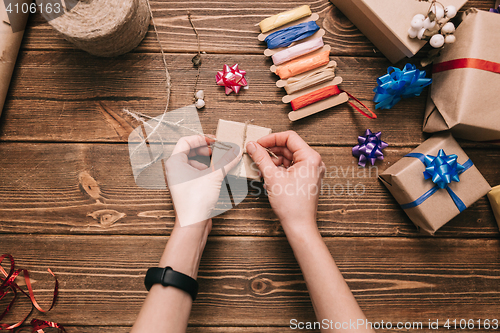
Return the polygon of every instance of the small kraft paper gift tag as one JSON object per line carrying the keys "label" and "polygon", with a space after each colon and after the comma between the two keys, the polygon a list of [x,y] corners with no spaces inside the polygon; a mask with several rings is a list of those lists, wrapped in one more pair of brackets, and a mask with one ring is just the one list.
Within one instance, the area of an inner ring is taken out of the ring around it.
{"label": "small kraft paper gift tag", "polygon": [[[244,123],[224,120],[220,119],[218,123],[216,135],[217,140],[224,142],[232,143],[237,145],[244,151],[241,162],[229,172],[229,175],[251,179],[260,181],[261,178],[257,167],[253,164],[253,160],[251,158],[246,152],[246,144],[251,141],[256,141],[262,137],[271,133],[272,129],[253,125],[248,123]],[[212,164],[218,161],[227,151],[217,146],[213,148]]]}

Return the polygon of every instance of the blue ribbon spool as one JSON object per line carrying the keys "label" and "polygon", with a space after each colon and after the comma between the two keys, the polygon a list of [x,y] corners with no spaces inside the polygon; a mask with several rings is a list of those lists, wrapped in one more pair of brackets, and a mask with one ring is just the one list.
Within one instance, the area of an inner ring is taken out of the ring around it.
{"label": "blue ribbon spool", "polygon": [[267,36],[264,41],[266,42],[269,49],[272,49],[289,46],[293,42],[301,40],[311,36],[321,28],[314,21],[310,21],[299,24],[283,29],[277,31]]}
{"label": "blue ribbon spool", "polygon": [[419,153],[409,153],[404,157],[409,157],[418,158],[426,167],[426,168],[423,174],[425,179],[431,179],[436,185],[413,202],[401,205],[403,209],[413,208],[421,204],[440,189],[446,189],[452,199],[459,210],[461,212],[467,208],[463,202],[448,186],[452,181],[459,182],[459,175],[460,175],[474,165],[470,159],[463,164],[458,163],[456,154],[446,155],[443,149],[440,149],[437,156],[427,155]]}
{"label": "blue ribbon spool", "polygon": [[426,78],[426,72],[418,70],[415,65],[410,64],[406,64],[403,70],[393,67],[389,67],[386,74],[377,79],[377,87],[372,90],[376,93],[373,100],[376,104],[376,109],[390,109],[403,98],[407,98],[419,96],[424,88],[432,83],[432,78]]}

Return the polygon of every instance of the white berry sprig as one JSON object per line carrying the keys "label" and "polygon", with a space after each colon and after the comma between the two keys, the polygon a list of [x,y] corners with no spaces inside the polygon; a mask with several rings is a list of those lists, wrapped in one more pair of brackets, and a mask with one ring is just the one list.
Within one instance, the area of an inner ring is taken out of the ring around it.
{"label": "white berry sprig", "polygon": [[417,38],[421,40],[428,40],[431,46],[436,49],[440,49],[433,52],[431,51],[427,60],[426,58],[426,65],[431,63],[439,54],[444,45],[454,43],[456,39],[453,34],[455,31],[455,25],[448,21],[455,17],[457,13],[456,7],[452,5],[446,6],[446,7],[436,0],[418,0],[421,1],[426,1],[432,3],[426,16],[422,14],[416,14],[411,21],[411,26],[408,31],[408,36],[411,38]]}

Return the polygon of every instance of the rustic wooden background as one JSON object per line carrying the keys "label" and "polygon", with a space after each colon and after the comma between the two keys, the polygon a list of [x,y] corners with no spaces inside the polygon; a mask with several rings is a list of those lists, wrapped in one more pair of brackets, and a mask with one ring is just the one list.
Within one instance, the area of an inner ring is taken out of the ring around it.
{"label": "rustic wooden background", "polygon": [[[421,236],[373,172],[370,176],[359,175],[350,149],[366,128],[383,132],[383,139],[390,144],[379,170],[384,170],[426,139],[421,130],[427,89],[421,97],[402,101],[391,110],[378,111],[378,120],[370,121],[345,104],[292,124],[288,120],[289,107],[280,101],[285,92],[275,87],[276,76],[269,72],[270,60],[263,55],[265,44],[258,42],[256,23],[270,15],[306,3],[321,16],[319,23],[326,31],[325,42],[332,46],[332,59],[338,62],[338,74],[344,78],[342,87],[372,107],[373,88],[377,77],[383,74],[390,63],[328,0],[250,1],[151,1],[162,42],[168,52],[167,59],[173,83],[171,110],[191,103],[196,71],[190,61],[197,49],[196,37],[186,17],[189,10],[202,40],[203,62],[198,87],[205,90],[207,107],[198,113],[206,133],[214,133],[219,118],[237,121],[255,119],[255,124],[273,128],[274,132],[293,129],[320,152],[329,170],[344,170],[345,175],[330,172],[324,182],[338,191],[322,194],[319,205],[318,225],[333,256],[370,321],[420,321],[454,319],[500,319],[500,246],[498,229],[486,198],[481,199],[431,237]],[[127,136],[137,124],[121,110],[128,108],[155,116],[162,112],[165,101],[162,63],[152,26],[142,44],[134,51],[118,58],[102,59],[88,55],[60,38],[38,14],[31,16],[0,123],[0,253],[12,253],[20,267],[31,270],[37,297],[46,305],[51,297],[52,280],[46,270],[49,266],[58,276],[61,290],[56,308],[47,314],[34,313],[34,317],[60,322],[71,332],[128,332],[146,295],[142,282],[147,268],[156,264],[173,225],[172,205],[168,191],[145,190],[135,185],[128,157]],[[289,320],[314,321],[314,313],[298,266],[265,196],[250,196],[235,209],[217,217],[199,270],[200,294],[191,315],[189,332],[289,332]],[[500,152],[498,147],[462,141],[465,150],[491,185],[500,184]],[[239,63],[248,73],[249,89],[228,97],[214,82],[214,74],[225,64]],[[466,7],[492,8],[494,0],[470,0]],[[20,318],[27,305],[20,303],[8,318],[9,322]],[[365,189],[363,196],[353,193],[354,185]]]}

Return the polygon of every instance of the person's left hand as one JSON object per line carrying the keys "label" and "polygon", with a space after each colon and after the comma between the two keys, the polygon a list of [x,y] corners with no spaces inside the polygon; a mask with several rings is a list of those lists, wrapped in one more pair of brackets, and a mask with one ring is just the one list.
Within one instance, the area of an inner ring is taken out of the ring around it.
{"label": "person's left hand", "polygon": [[181,227],[208,220],[218,200],[222,183],[227,173],[239,163],[243,152],[236,146],[228,150],[219,161],[210,167],[194,159],[189,159],[190,157],[201,156],[211,156],[211,150],[209,146],[215,140],[199,135],[180,138],[165,165],[168,187],[170,191],[178,221]]}

